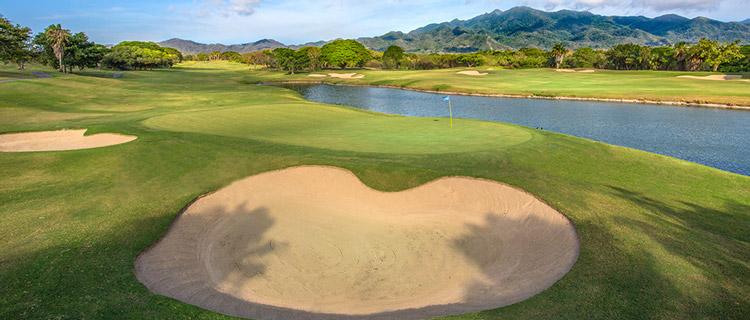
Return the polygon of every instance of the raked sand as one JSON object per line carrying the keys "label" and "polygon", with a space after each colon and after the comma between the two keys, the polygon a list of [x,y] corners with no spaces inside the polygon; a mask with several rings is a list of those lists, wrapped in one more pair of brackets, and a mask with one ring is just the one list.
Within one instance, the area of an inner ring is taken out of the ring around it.
{"label": "raked sand", "polygon": [[349,171],[328,167],[304,166],[259,174],[236,182],[194,202],[176,220],[164,238],[140,255],[136,263],[136,276],[153,292],[225,314],[262,320],[277,319],[414,319],[484,310],[508,305],[528,298],[548,288],[570,270],[578,255],[578,240],[573,226],[564,216],[531,195],[515,188],[491,181],[459,177],[442,178],[412,189],[390,193],[370,189]]}
{"label": "raked sand", "polygon": [[738,80],[742,80],[740,79],[744,78],[740,75],[718,75],[698,76],[683,75],[679,76],[676,77],[680,78],[689,79],[706,80],[721,81]]}
{"label": "raked sand", "polygon": [[138,137],[126,135],[107,133],[96,134],[88,136],[84,136],[86,129],[79,129],[75,130],[65,130],[0,134],[0,152],[21,152],[44,151],[54,151],[73,150],[95,148],[121,144],[135,140]]}
{"label": "raked sand", "polygon": [[467,70],[463,71],[460,71],[456,73],[462,75],[475,76],[485,76],[489,73],[483,73],[476,70]]}

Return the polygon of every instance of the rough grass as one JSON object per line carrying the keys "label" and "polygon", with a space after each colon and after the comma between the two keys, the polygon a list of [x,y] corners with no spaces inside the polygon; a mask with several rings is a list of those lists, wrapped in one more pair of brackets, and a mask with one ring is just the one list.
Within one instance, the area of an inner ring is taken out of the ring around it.
{"label": "rough grass", "polygon": [[[676,78],[680,75],[690,75],[701,76],[713,74],[706,72],[627,71],[599,70],[593,73],[571,73],[557,72],[553,69],[513,69],[485,70],[481,67],[476,69],[490,74],[480,77],[455,74],[459,69],[404,71],[380,71],[370,70],[356,71],[365,75],[363,79],[343,79],[323,78],[324,82],[397,86],[417,89],[485,94],[534,95],[547,97],[558,96],[586,98],[629,99],[657,101],[671,101],[695,103],[711,103],[750,106],[750,81],[709,81],[705,80]],[[303,74],[292,76],[284,76],[274,72],[257,71],[258,76],[280,80],[321,81],[321,78],[311,78]]]}
{"label": "rough grass", "polygon": [[[424,140],[412,134],[439,130],[430,119],[407,119],[303,102],[293,91],[259,86],[251,83],[284,76],[247,71],[242,65],[218,64],[194,64],[167,71],[130,72],[118,80],[87,73],[0,84],[0,132],[51,129],[67,127],[138,135],[137,141],[112,147],[64,152],[0,153],[0,319],[100,319],[105,318],[218,319],[227,317],[150,293],[134,278],[133,265],[136,255],[162,236],[178,211],[192,199],[241,178],[264,171],[302,164],[325,164],[351,169],[368,185],[383,190],[402,190],[445,175],[473,176],[505,182],[531,192],[568,216],[575,223],[581,242],[580,258],[570,273],[550,289],[528,300],[505,308],[450,318],[455,319],[542,318],[551,319],[595,319],[618,318],[651,319],[744,319],[750,312],[750,179],[689,162],[577,138],[515,126],[468,121],[461,124],[483,134],[508,133],[508,141],[486,141],[487,148],[475,147],[450,153],[424,154]],[[311,136],[309,129],[299,124],[338,117],[358,117],[380,128],[340,125],[329,119],[330,132],[346,140],[327,149],[323,138]],[[238,116],[221,129],[212,115],[235,110]],[[428,79],[424,82],[447,82],[452,88],[473,80]],[[168,127],[153,126],[154,119],[178,119]],[[381,149],[376,154],[349,150],[367,150],[379,142]],[[267,131],[276,124],[281,127],[272,138]],[[191,130],[185,130],[171,127],[180,121]],[[448,148],[435,139],[434,148]],[[340,146],[358,142],[356,148]],[[189,117],[205,111],[204,117]],[[289,116],[294,125],[283,123]]]}

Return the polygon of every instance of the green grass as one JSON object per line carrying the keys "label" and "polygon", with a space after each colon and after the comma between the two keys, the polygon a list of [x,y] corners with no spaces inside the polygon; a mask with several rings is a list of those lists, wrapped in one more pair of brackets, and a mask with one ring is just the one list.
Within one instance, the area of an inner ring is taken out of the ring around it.
{"label": "green grass", "polygon": [[[227,317],[151,293],[134,278],[133,265],[136,255],[162,236],[174,217],[191,199],[254,173],[303,164],[326,164],[350,169],[367,184],[381,190],[403,190],[442,176],[461,175],[491,179],[518,186],[557,208],[574,222],[581,241],[580,256],[570,273],[551,288],[528,300],[505,308],[455,317],[450,319],[534,318],[539,319],[743,319],[750,309],[750,178],[659,155],[516,126],[462,120],[460,137],[493,136],[461,147],[451,141],[445,119],[403,118],[305,102],[294,91],[252,84],[256,81],[285,78],[280,74],[248,71],[241,65],[215,63],[189,65],[167,71],[127,72],[122,79],[110,79],[98,72],[0,84],[0,132],[68,128],[90,128],[90,132],[114,132],[137,135],[139,140],[106,148],[62,152],[0,153],[0,319],[222,319]],[[448,78],[423,81],[445,82],[452,87],[463,85]]]}
{"label": "green grass", "polygon": [[[695,103],[712,103],[750,106],[750,81],[709,81],[705,80],[676,78],[680,75],[688,75],[701,76],[713,74],[708,72],[623,71],[598,70],[594,73],[564,73],[549,69],[490,69],[481,67],[476,69],[489,74],[480,77],[455,74],[462,69],[403,71],[379,71],[369,70],[355,71],[366,75],[361,79],[323,79],[328,82],[396,86],[427,90],[446,91],[483,94],[532,95],[541,96],[560,96],[586,98],[630,99],[658,101],[673,101]],[[274,72],[257,72],[260,76],[282,80],[320,81],[320,78],[311,78],[304,74],[292,76],[282,76]]]}
{"label": "green grass", "polygon": [[455,119],[455,126],[451,131],[447,119],[433,118],[410,118],[393,116],[389,117],[357,110],[330,106],[324,106],[302,101],[292,104],[278,104],[170,114],[149,119],[143,123],[150,127],[174,131],[213,134],[234,137],[263,140],[284,144],[290,144],[337,150],[345,150],[367,152],[416,154],[433,153],[449,153],[498,149],[523,142],[531,138],[531,134],[508,125]]}

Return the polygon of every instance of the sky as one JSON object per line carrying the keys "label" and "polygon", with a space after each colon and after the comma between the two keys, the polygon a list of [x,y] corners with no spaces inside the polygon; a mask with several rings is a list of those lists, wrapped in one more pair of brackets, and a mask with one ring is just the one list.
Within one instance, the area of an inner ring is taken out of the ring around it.
{"label": "sky", "polygon": [[688,17],[703,16],[723,21],[738,21],[750,18],[750,0],[307,0],[133,0],[129,1],[73,0],[0,0],[0,14],[15,23],[31,27],[34,32],[41,31],[50,24],[59,23],[74,32],[84,31],[94,42],[113,44],[126,40],[162,41],[171,38],[181,38],[206,43],[220,43],[229,44],[253,42],[265,38],[274,39],[287,44],[298,44],[313,41],[381,35],[389,31],[409,31],[427,24],[459,19],[467,19],[497,9],[504,10],[521,5],[549,11],[565,9],[585,10],[604,15],[641,15],[653,17],[673,12]]}

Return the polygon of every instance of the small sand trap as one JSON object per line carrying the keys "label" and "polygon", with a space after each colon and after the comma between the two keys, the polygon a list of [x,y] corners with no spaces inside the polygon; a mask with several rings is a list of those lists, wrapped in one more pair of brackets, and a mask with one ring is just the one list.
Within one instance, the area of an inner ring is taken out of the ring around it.
{"label": "small sand trap", "polygon": [[456,73],[462,75],[475,76],[485,76],[489,73],[482,73],[478,71],[474,70],[469,70],[465,71],[460,71]]}
{"label": "small sand trap", "polygon": [[329,73],[328,75],[331,77],[335,78],[346,79],[360,79],[365,77],[365,75],[354,73]]}
{"label": "small sand trap", "polygon": [[309,74],[308,77],[312,77],[321,78],[327,77],[327,75],[323,74]]}
{"label": "small sand trap", "polygon": [[337,168],[304,166],[259,174],[236,182],[194,202],[176,220],[164,238],[140,255],[136,262],[136,276],[153,292],[225,314],[262,320],[291,319],[414,319],[478,311],[508,305],[528,298],[548,288],[570,270],[578,255],[578,240],[573,226],[564,216],[527,193],[496,182],[462,177],[443,178],[403,192],[379,192],[364,186],[352,172]]}
{"label": "small sand trap", "polygon": [[573,73],[592,73],[596,72],[596,70],[590,69],[579,70],[571,69],[555,69],[556,72]]}
{"label": "small sand trap", "polygon": [[742,79],[742,75],[719,75],[699,76],[695,76],[684,75],[676,77],[680,78],[692,79],[707,80],[720,81],[737,80]]}
{"label": "small sand trap", "polygon": [[44,151],[56,151],[86,149],[102,147],[120,144],[135,140],[138,137],[126,135],[106,133],[84,136],[86,129],[68,130],[0,134],[0,152],[21,152]]}

